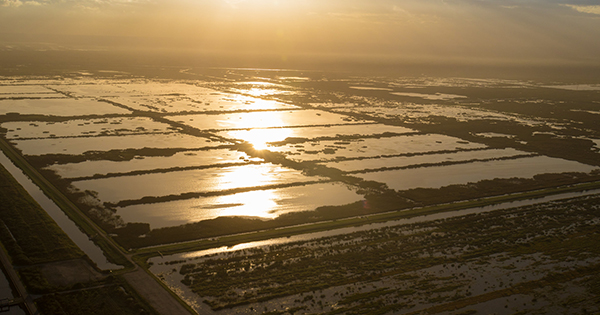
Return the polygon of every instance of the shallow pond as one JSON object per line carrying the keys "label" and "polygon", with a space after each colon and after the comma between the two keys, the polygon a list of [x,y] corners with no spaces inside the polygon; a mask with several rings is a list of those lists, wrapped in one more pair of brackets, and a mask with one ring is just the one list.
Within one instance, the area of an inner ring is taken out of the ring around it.
{"label": "shallow pond", "polygon": [[55,93],[55,92],[45,87],[38,85],[0,85],[0,96],[7,94],[42,94]]}
{"label": "shallow pond", "polygon": [[210,149],[212,150],[192,151],[185,151],[176,153],[171,156],[138,156],[129,161],[113,161],[103,160],[64,164],[55,164],[45,168],[56,172],[60,177],[65,178],[90,177],[96,174],[125,173],[136,171],[147,171],[159,169],[181,168],[236,163],[259,162],[263,159],[249,157],[246,153],[242,152],[225,149]]}
{"label": "shallow pond", "polygon": [[500,133],[490,132],[487,132],[483,133],[478,133],[474,134],[474,135],[485,138],[515,138],[515,136],[513,135]]}
{"label": "shallow pond", "polygon": [[458,98],[467,98],[467,96],[450,94],[446,94],[438,93],[433,94],[413,93],[397,92],[393,92],[389,94],[400,96],[405,96],[410,97],[421,98],[427,100],[450,100]]}
{"label": "shallow pond", "polygon": [[461,121],[466,121],[478,119],[506,121],[516,121],[525,125],[539,125],[544,124],[544,121],[537,121],[527,118],[480,109],[474,109],[462,106],[448,106],[432,104],[413,104],[415,103],[406,104],[398,103],[394,105],[382,106],[355,106],[344,108],[337,108],[336,112],[364,113],[376,117],[396,119],[413,119],[426,118],[432,116],[442,116],[452,118]]}
{"label": "shallow pond", "polygon": [[171,132],[170,125],[158,122],[146,117],[123,117],[119,118],[109,118],[89,119],[85,120],[79,119],[60,122],[45,122],[41,121],[11,122],[2,123],[0,126],[7,129],[6,139],[23,138],[42,138],[65,137],[87,136],[102,135],[123,135],[145,133],[153,133],[160,132],[164,133]]}
{"label": "shallow pond", "polygon": [[370,86],[349,86],[350,89],[358,90],[375,91],[393,91],[393,89],[389,88],[380,87]]}
{"label": "shallow pond", "polygon": [[193,112],[198,112],[213,111],[222,112],[242,110],[264,110],[287,109],[296,109],[299,107],[275,101],[274,101],[233,94],[225,94],[210,90],[213,92],[202,95],[195,94],[191,95],[161,95],[139,96],[131,96],[127,95],[111,98],[111,100],[115,102],[136,110],[160,112],[166,113]]}
{"label": "shallow pond", "polygon": [[109,114],[130,114],[130,111],[117,107],[108,103],[89,99],[79,99],[68,98],[64,99],[27,99],[15,100],[11,99],[5,100],[0,100],[0,115],[11,113],[18,113],[22,115],[37,115],[68,116],[102,115]]}
{"label": "shallow pond", "polygon": [[65,99],[69,98],[67,97],[62,94],[54,92],[51,92],[47,93],[32,93],[28,94],[24,93],[20,94],[0,94],[0,100],[13,99],[46,99],[50,98],[55,99]]}
{"label": "shallow pond", "polygon": [[163,149],[172,148],[182,148],[191,149],[220,146],[228,143],[212,141],[208,139],[182,134],[174,134],[146,134],[122,136],[102,136],[71,138],[39,139],[27,140],[12,140],[11,142],[25,155],[64,154],[78,155],[85,152],[151,148],[159,148]]}
{"label": "shallow pond", "polygon": [[198,94],[214,92],[213,90],[200,87],[191,84],[179,83],[176,82],[164,83],[154,81],[140,80],[90,80],[88,81],[83,80],[73,82],[74,84],[69,84],[49,85],[50,88],[63,92],[71,94],[77,97],[108,97],[112,96],[143,95],[185,94]]}
{"label": "shallow pond", "polygon": [[213,192],[239,188],[245,188],[306,182],[324,180],[322,177],[310,177],[303,175],[301,171],[286,168],[276,165],[267,163],[263,164],[235,166],[163,173],[87,180],[73,182],[74,186],[82,191],[88,190],[98,192],[100,201],[117,202],[123,200],[136,200],[148,196],[160,196],[177,195],[190,192]]}
{"label": "shallow pond", "polygon": [[133,81],[126,84],[118,84],[117,86],[123,89],[127,94],[134,95],[154,95],[177,94],[184,94],[188,95],[195,94],[207,94],[217,92],[212,89],[182,82],[162,82],[146,80],[141,80],[139,81]]}
{"label": "shallow pond", "polygon": [[436,134],[426,134],[424,135],[410,135],[390,137],[360,139],[343,141],[330,140],[322,141],[306,142],[299,144],[289,144],[282,146],[267,148],[271,151],[283,153],[290,159],[297,161],[324,160],[333,160],[343,157],[349,158],[364,157],[375,157],[383,155],[395,155],[415,153],[424,153],[433,151],[484,148],[487,146],[481,144],[464,141],[458,138]]}
{"label": "shallow pond", "polygon": [[337,183],[321,183],[283,188],[251,191],[228,195],[198,198],[160,203],[135,205],[121,208],[117,208],[117,213],[126,222],[141,222],[150,223],[151,228],[157,228],[180,225],[223,216],[250,216],[266,218],[273,218],[286,213],[302,211],[311,211],[320,206],[329,206],[342,205],[361,200],[362,196],[357,194],[345,185]]}
{"label": "shallow pond", "polygon": [[547,173],[578,172],[588,172],[599,168],[577,162],[544,156],[537,156],[533,157],[527,157],[511,160],[505,160],[481,162],[475,162],[464,164],[425,167],[412,169],[392,170],[353,175],[364,179],[381,182],[387,184],[389,188],[397,190],[404,190],[421,187],[426,188],[437,188],[454,184],[463,184],[472,183],[487,179],[502,178],[531,178],[535,175]]}
{"label": "shallow pond", "polygon": [[291,111],[276,111],[254,112],[237,113],[210,115],[193,115],[171,116],[165,117],[173,121],[180,122],[193,127],[203,130],[215,130],[238,129],[286,127],[303,126],[332,125],[338,124],[359,123],[369,122],[364,120],[355,120],[348,116],[317,110],[295,110]]}
{"label": "shallow pond", "polygon": [[358,124],[356,125],[338,125],[332,126],[310,127],[284,128],[238,130],[217,132],[217,134],[226,138],[242,140],[252,144],[257,149],[269,149],[269,142],[275,142],[282,141],[288,138],[303,138],[310,139],[322,137],[334,137],[360,135],[373,135],[387,133],[393,133],[400,134],[416,132],[412,129],[396,126],[389,126],[381,124]]}
{"label": "shallow pond", "polygon": [[3,152],[0,152],[0,162],[32,197],[48,214],[69,237],[101,270],[116,270],[124,267],[108,262],[101,249],[93,243],[85,233],[81,231],[77,225],[67,217],[65,213],[51,200],[18,168],[6,157]]}
{"label": "shallow pond", "polygon": [[508,157],[528,153],[510,148],[508,149],[492,149],[468,151],[461,151],[449,153],[437,154],[427,154],[411,156],[405,156],[393,157],[370,159],[352,160],[336,162],[321,163],[326,166],[339,169],[346,172],[356,171],[368,169],[403,167],[414,165],[434,163],[450,162],[467,161],[475,159],[491,159]]}
{"label": "shallow pond", "polygon": [[101,84],[100,82],[94,82],[90,84],[69,84],[53,85],[49,85],[49,87],[58,91],[69,94],[75,97],[100,97],[115,96],[120,95],[126,93],[126,90],[122,88],[117,85],[108,83]]}

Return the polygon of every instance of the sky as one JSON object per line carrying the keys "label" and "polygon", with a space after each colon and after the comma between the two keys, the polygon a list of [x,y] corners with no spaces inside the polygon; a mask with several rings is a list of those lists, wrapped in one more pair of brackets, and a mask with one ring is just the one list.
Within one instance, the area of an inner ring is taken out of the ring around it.
{"label": "sky", "polygon": [[23,47],[38,49],[69,50],[135,49],[189,51],[207,51],[230,54],[273,54],[284,60],[299,54],[305,55],[367,58],[378,60],[413,60],[530,63],[600,64],[600,0],[317,0],[0,0],[0,50],[19,49]]}

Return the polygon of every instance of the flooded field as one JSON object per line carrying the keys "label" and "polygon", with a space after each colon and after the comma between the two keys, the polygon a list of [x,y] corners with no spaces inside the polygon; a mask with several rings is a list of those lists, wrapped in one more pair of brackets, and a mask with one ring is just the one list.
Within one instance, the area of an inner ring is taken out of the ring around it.
{"label": "flooded field", "polygon": [[77,155],[89,152],[119,150],[153,148],[167,149],[171,148],[186,149],[217,147],[224,143],[214,142],[209,139],[196,137],[184,134],[177,134],[156,134],[150,135],[146,134],[122,136],[113,137],[105,136],[70,138],[43,139],[21,140],[16,140],[12,141],[18,149],[27,155],[64,154]]}
{"label": "flooded field", "polygon": [[3,115],[14,113],[21,115],[41,115],[64,116],[78,116],[95,115],[118,114],[128,114],[132,112],[122,108],[116,107],[108,103],[90,99],[77,99],[69,98],[63,99],[8,99],[0,101],[0,114]]}
{"label": "flooded field", "polygon": [[538,174],[557,172],[590,172],[598,168],[580,163],[547,157],[525,157],[516,159],[481,162],[477,161],[466,164],[450,165],[408,169],[362,173],[353,175],[366,179],[385,183],[391,188],[397,190],[404,190],[416,187],[437,188],[450,185],[474,183],[485,179],[504,178],[530,178]]}
{"label": "flooded field", "polygon": [[[535,310],[543,313],[555,306],[555,298],[578,310],[589,308],[589,293],[597,290],[593,277],[600,262],[593,233],[585,242],[576,237],[596,230],[597,194],[535,205],[526,200],[520,208],[463,209],[422,220],[416,217],[324,232],[315,239],[300,235],[252,248],[221,243],[219,237],[259,231],[270,234],[314,224],[334,224],[343,220],[369,220],[375,215],[411,212],[442,204],[446,206],[533,191],[538,192],[600,180],[600,163],[597,85],[575,89],[567,83],[454,78],[385,78],[237,69],[211,69],[211,76],[199,76],[196,69],[184,69],[172,79],[149,79],[139,76],[68,75],[63,78],[0,79],[0,136],[122,247],[150,254],[159,245],[213,242],[228,250],[211,249],[201,255],[195,252],[151,258],[149,269],[198,311],[217,314],[284,313],[343,313],[382,310],[392,313],[428,312],[452,315],[455,309],[467,314],[498,307],[514,312]],[[528,289],[547,280],[572,292],[558,298],[543,287]],[[569,247],[581,249],[578,253],[570,252]]]}
{"label": "flooded field", "polygon": [[305,126],[346,124],[349,122],[363,123],[368,121],[362,120],[356,120],[347,116],[316,110],[295,110],[293,111],[275,111],[240,113],[233,114],[201,115],[168,116],[167,119],[178,122],[203,130],[243,129]]}
{"label": "flooded field", "polygon": [[201,197],[168,202],[135,205],[116,208],[123,221],[129,222],[148,222],[152,228],[159,228],[192,223],[224,216],[239,216],[258,217],[268,219],[272,219],[287,213],[303,211],[310,211],[322,205],[329,205],[336,206],[358,201],[363,198],[344,184],[337,183],[319,183],[281,188],[256,190],[226,195]]}
{"label": "flooded field", "polygon": [[184,171],[176,171],[165,173],[149,174],[130,176],[123,176],[99,179],[92,179],[72,182],[73,186],[81,191],[92,191],[97,193],[101,201],[115,203],[121,200],[135,200],[151,196],[160,196],[179,195],[192,192],[204,193],[239,189],[244,188],[257,188],[266,186],[295,184],[316,181],[325,181],[324,177],[309,177],[296,170],[283,168],[279,166],[265,163],[256,165],[247,165]]}
{"label": "flooded field", "polygon": [[341,170],[345,172],[354,172],[368,170],[374,170],[388,168],[405,168],[422,166],[443,163],[467,163],[473,161],[489,160],[513,157],[521,155],[527,155],[527,153],[513,149],[492,149],[486,148],[482,149],[476,148],[476,149],[465,151],[459,151],[444,153],[428,153],[426,152],[408,156],[401,156],[374,158],[363,158],[340,161],[324,162],[323,165]]}
{"label": "flooded field", "polygon": [[9,122],[2,125],[7,129],[6,139],[26,139],[76,137],[84,137],[114,135],[125,135],[147,133],[167,133],[172,132],[170,125],[154,121],[148,118],[142,117],[124,117],[120,118],[80,119],[69,120],[58,122]]}
{"label": "flooded field", "polygon": [[[552,187],[551,176],[560,176],[561,183],[569,184],[596,177],[600,163],[596,139],[600,139],[593,102],[598,91],[594,89],[566,90],[528,82],[497,80],[418,78],[352,77],[337,79],[315,74],[276,75],[272,72],[236,70],[216,70],[211,80],[187,79],[158,79],[84,76],[0,82],[0,95],[21,97],[0,99],[0,133],[51,181],[94,219],[102,224],[149,223],[152,229],[172,228],[222,217],[259,218],[298,224],[321,218],[336,218],[422,205],[427,196],[412,194],[416,188],[445,189],[462,184],[463,193],[455,195],[456,200],[526,190],[524,180],[534,181],[537,188]],[[498,191],[476,188],[478,183],[506,179]],[[576,104],[567,102],[570,96],[561,93],[576,93],[582,101]],[[565,118],[549,117],[551,111],[565,113]],[[213,78],[234,74],[235,79],[219,80]],[[195,69],[187,69],[184,75],[195,75]],[[154,244],[170,241],[153,238]]]}
{"label": "flooded field", "polygon": [[294,143],[305,142],[312,139],[321,138],[328,138],[372,136],[387,134],[403,134],[414,133],[415,131],[404,127],[383,125],[384,124],[357,124],[355,125],[340,125],[317,127],[307,127],[285,128],[281,127],[271,128],[255,128],[251,129],[217,132],[217,134],[226,138],[241,140],[252,143],[255,147],[259,145],[258,149],[264,149],[268,147],[277,146],[276,142],[282,142],[289,138],[293,140]]}
{"label": "flooded field", "polygon": [[296,143],[270,147],[269,150],[282,153],[291,159],[297,161],[338,159],[364,157],[370,157],[389,156],[405,154],[420,154],[430,152],[449,151],[479,148],[485,148],[486,146],[482,144],[465,141],[457,138],[434,134],[429,134],[425,135],[411,135],[392,137],[370,138],[353,139],[340,141],[336,140],[310,141],[303,143]]}
{"label": "flooded field", "polygon": [[226,149],[212,149],[208,150],[184,151],[178,152],[170,156],[139,156],[127,161],[111,161],[105,160],[87,161],[76,163],[58,164],[54,164],[44,168],[53,171],[59,176],[63,178],[74,178],[91,177],[97,174],[103,175],[112,174],[122,174],[136,172],[147,172],[155,170],[182,169],[198,167],[214,166],[228,164],[245,164],[251,162],[262,162],[263,159],[249,156],[243,152]]}

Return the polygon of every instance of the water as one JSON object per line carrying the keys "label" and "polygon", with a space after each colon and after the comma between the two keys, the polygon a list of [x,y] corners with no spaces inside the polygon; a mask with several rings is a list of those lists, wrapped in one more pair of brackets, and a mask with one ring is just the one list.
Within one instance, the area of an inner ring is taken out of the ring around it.
{"label": "water", "polygon": [[88,190],[98,192],[99,199],[105,202],[117,202],[123,200],[136,200],[144,197],[178,195],[186,193],[203,192],[213,192],[233,189],[258,187],[274,185],[286,185],[292,183],[302,183],[327,180],[319,176],[306,176],[300,171],[269,163],[256,164],[182,171],[175,171],[166,173],[148,174],[76,181],[71,184],[81,191]]}
{"label": "water", "polygon": [[209,115],[198,115],[168,116],[167,119],[178,122],[203,130],[216,130],[239,129],[262,128],[305,126],[327,125],[357,123],[374,122],[365,120],[354,121],[351,117],[319,110],[310,110],[279,111],[252,112]]}
{"label": "water", "polygon": [[197,137],[185,134],[173,133],[171,134],[144,134],[121,136],[108,136],[68,138],[44,139],[22,140],[15,140],[11,141],[17,148],[21,150],[23,155],[64,154],[78,155],[91,151],[102,151],[153,148],[163,149],[176,148],[184,148],[193,149],[219,146],[226,143],[210,141],[209,139]]}
{"label": "water", "polygon": [[6,136],[7,139],[22,138],[39,138],[95,136],[96,135],[126,135],[153,132],[167,133],[171,132],[170,125],[158,122],[146,117],[121,117],[119,118],[76,119],[61,122],[27,121],[18,121],[2,123],[2,127],[8,129]]}
{"label": "water", "polygon": [[436,134],[427,134],[423,135],[404,135],[392,137],[356,139],[345,141],[334,140],[314,141],[305,142],[300,144],[289,144],[277,147],[269,147],[269,151],[284,153],[290,160],[299,161],[330,160],[336,158],[378,157],[384,155],[394,155],[416,153],[423,153],[446,150],[485,148],[486,146],[482,144],[464,141],[459,138]]}
{"label": "water", "polygon": [[397,126],[391,126],[380,124],[370,124],[358,125],[354,124],[352,125],[340,125],[332,126],[310,127],[283,128],[269,129],[262,129],[258,128],[246,130],[241,130],[225,131],[216,133],[226,138],[243,140],[250,143],[255,144],[260,141],[264,144],[264,147],[256,149],[269,149],[268,143],[282,141],[288,138],[301,138],[310,139],[324,137],[351,136],[354,135],[371,135],[387,133],[394,133],[401,134],[417,132],[411,129]]}
{"label": "water", "polygon": [[69,98],[65,99],[26,99],[14,100],[12,99],[0,101],[0,114],[5,114],[13,112],[17,112],[22,115],[30,114],[35,115],[73,116],[95,115],[118,114],[130,114],[131,111],[120,108],[105,102],[101,102],[89,99],[76,99]]}
{"label": "water", "polygon": [[54,164],[44,168],[56,172],[60,177],[65,178],[88,177],[97,174],[122,173],[137,171],[148,171],[159,169],[194,167],[224,164],[239,164],[264,161],[262,159],[250,157],[246,153],[227,149],[214,149],[202,151],[187,151],[179,152],[170,156],[140,156],[128,161],[120,161],[98,160],[64,164]]}
{"label": "water", "polygon": [[597,194],[600,194],[600,189],[584,191],[564,193],[536,198],[506,202],[480,207],[476,207],[453,211],[413,217],[412,218],[396,220],[379,223],[374,223],[320,232],[304,234],[261,241],[238,244],[230,247],[225,246],[206,250],[177,254],[161,257],[156,257],[149,260],[155,263],[183,259],[195,258],[213,254],[229,252],[258,247],[282,244],[301,241],[306,241],[325,237],[341,235],[360,231],[364,231],[378,229],[385,227],[411,224],[445,219],[473,214],[482,213],[543,203],[553,201]]}
{"label": "water", "polygon": [[104,255],[101,249],[89,239],[88,235],[81,231],[77,225],[67,217],[67,215],[34,184],[23,172],[10,161],[3,152],[0,152],[0,162],[8,171],[32,197],[50,216],[78,247],[102,270],[111,270],[120,269],[124,267],[109,262]]}
{"label": "water", "polygon": [[150,223],[151,228],[157,228],[187,224],[223,216],[252,216],[266,218],[274,218],[286,213],[315,210],[317,207],[327,205],[332,206],[345,204],[361,200],[363,197],[341,183],[320,183],[316,184],[275,189],[257,190],[228,195],[204,197],[166,202],[134,205],[121,208],[117,208],[117,214],[126,222],[143,222]]}
{"label": "water", "polygon": [[507,149],[489,149],[473,151],[461,151],[449,153],[439,153],[408,156],[402,156],[344,161],[340,162],[333,162],[323,163],[325,166],[335,168],[347,172],[390,167],[404,167],[422,164],[432,164],[436,163],[466,161],[477,159],[495,159],[502,158],[524,154],[527,154],[527,152],[509,148]]}
{"label": "water", "polygon": [[391,188],[397,190],[405,190],[419,187],[428,188],[439,188],[447,185],[474,183],[482,180],[500,178],[532,178],[536,175],[547,173],[578,172],[590,172],[598,167],[583,164],[578,162],[544,156],[537,156],[506,160],[475,162],[463,164],[427,167],[421,168],[383,171],[354,175],[363,179],[386,183]]}

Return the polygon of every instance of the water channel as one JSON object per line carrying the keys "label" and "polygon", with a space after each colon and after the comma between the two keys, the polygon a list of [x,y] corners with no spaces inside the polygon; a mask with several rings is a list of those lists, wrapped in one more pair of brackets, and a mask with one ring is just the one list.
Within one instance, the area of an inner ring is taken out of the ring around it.
{"label": "water channel", "polygon": [[7,170],[48,214],[69,237],[101,270],[114,270],[124,268],[122,266],[110,263],[104,255],[102,250],[92,241],[89,238],[51,199],[46,196],[38,186],[16,166],[12,162],[4,153],[0,151],[0,162]]}

